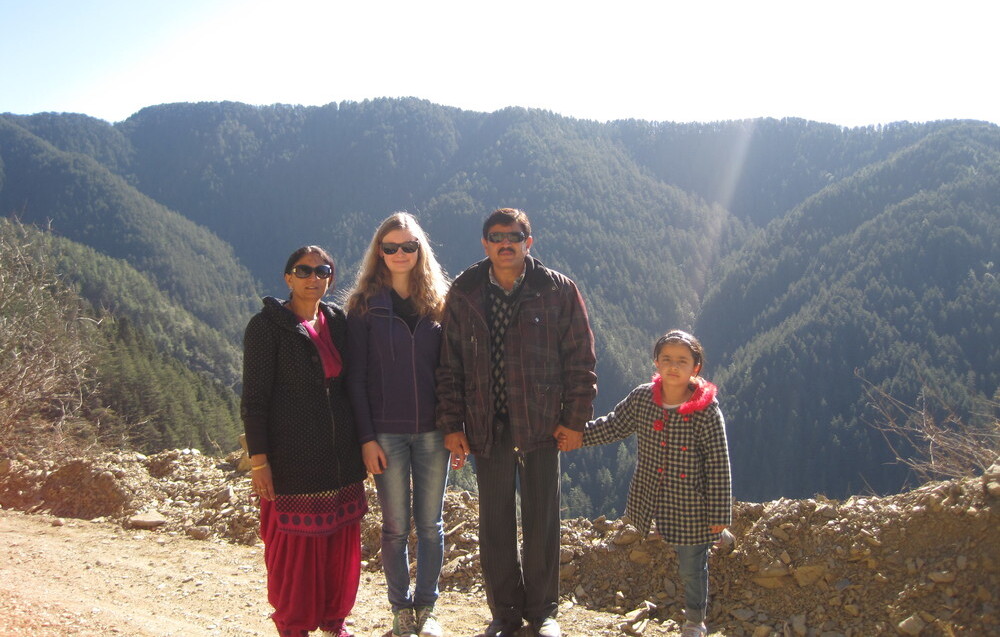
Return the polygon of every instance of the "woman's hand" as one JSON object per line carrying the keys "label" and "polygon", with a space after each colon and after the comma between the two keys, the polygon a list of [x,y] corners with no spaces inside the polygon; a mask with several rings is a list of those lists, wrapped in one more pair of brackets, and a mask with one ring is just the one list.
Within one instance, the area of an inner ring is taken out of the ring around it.
{"label": "woman's hand", "polygon": [[387,465],[387,459],[382,449],[377,441],[373,440],[362,444],[362,451],[363,461],[368,471],[374,475],[382,474]]}
{"label": "woman's hand", "polygon": [[275,496],[271,468],[268,462],[266,454],[256,454],[250,457],[251,463],[251,479],[252,489],[262,500],[274,500]]}

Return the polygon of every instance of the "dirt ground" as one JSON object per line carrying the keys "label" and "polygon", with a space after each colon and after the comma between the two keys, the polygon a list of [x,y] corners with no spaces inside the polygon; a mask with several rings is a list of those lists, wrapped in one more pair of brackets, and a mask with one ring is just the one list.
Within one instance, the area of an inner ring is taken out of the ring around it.
{"label": "dirt ground", "polygon": [[[55,526],[57,518],[0,509],[0,635],[46,637],[77,635],[184,636],[260,636],[277,634],[269,618],[270,609],[265,597],[265,579],[261,546],[243,546],[223,541],[201,541],[174,534],[124,529],[113,523],[68,519]],[[389,635],[390,619],[387,615],[384,582],[378,573],[364,572],[351,628],[359,637]],[[438,617],[449,635],[479,635],[488,621],[488,612],[482,595],[445,591],[438,605]],[[564,605],[561,620],[567,635],[621,634],[607,631],[615,616]]]}

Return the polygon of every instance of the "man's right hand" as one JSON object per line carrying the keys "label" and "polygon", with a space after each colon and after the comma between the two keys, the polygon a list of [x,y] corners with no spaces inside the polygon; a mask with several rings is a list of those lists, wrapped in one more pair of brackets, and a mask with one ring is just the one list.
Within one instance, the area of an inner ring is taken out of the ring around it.
{"label": "man's right hand", "polygon": [[445,435],[444,440],[445,447],[451,452],[451,467],[454,469],[461,469],[465,464],[470,451],[468,440],[464,432],[456,432]]}

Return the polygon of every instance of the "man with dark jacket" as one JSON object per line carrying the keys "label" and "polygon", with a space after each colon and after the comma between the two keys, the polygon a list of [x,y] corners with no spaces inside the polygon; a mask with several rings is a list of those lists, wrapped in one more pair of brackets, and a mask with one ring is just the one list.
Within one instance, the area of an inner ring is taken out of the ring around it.
{"label": "man with dark jacket", "polygon": [[[482,243],[488,258],[470,267],[455,280],[446,299],[440,367],[437,371],[437,425],[445,434],[445,444],[453,456],[453,466],[460,469],[469,453],[475,455],[480,505],[480,554],[492,621],[484,634],[488,637],[507,637],[516,633],[526,618],[537,637],[560,637],[558,622],[560,469],[557,439],[568,449],[579,447],[585,423],[592,417],[596,385],[594,342],[582,297],[573,281],[528,255],[533,239],[527,214],[507,207],[493,212],[484,222]],[[523,553],[518,550],[514,486],[520,483]]]}

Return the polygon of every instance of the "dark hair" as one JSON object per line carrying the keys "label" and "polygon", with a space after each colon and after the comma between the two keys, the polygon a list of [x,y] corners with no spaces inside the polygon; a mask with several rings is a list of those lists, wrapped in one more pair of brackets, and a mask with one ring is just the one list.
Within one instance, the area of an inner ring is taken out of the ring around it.
{"label": "dark hair", "polygon": [[293,268],[302,257],[307,254],[315,254],[329,266],[333,272],[331,276],[331,290],[335,279],[336,268],[332,257],[323,248],[313,245],[308,245],[299,248],[292,253],[287,260],[284,272],[286,274],[291,274]]}
{"label": "dark hair", "polygon": [[696,366],[703,367],[705,360],[703,348],[699,340],[690,333],[680,330],[675,329],[668,332],[659,338],[654,346],[653,353],[653,360],[656,360],[661,349],[668,344],[682,344],[687,346],[691,350]]}
{"label": "dark hair", "polygon": [[490,228],[495,225],[508,225],[519,224],[526,236],[531,236],[531,225],[527,215],[522,210],[511,208],[502,208],[496,210],[488,216],[484,222],[482,232],[483,239],[486,239]]}

